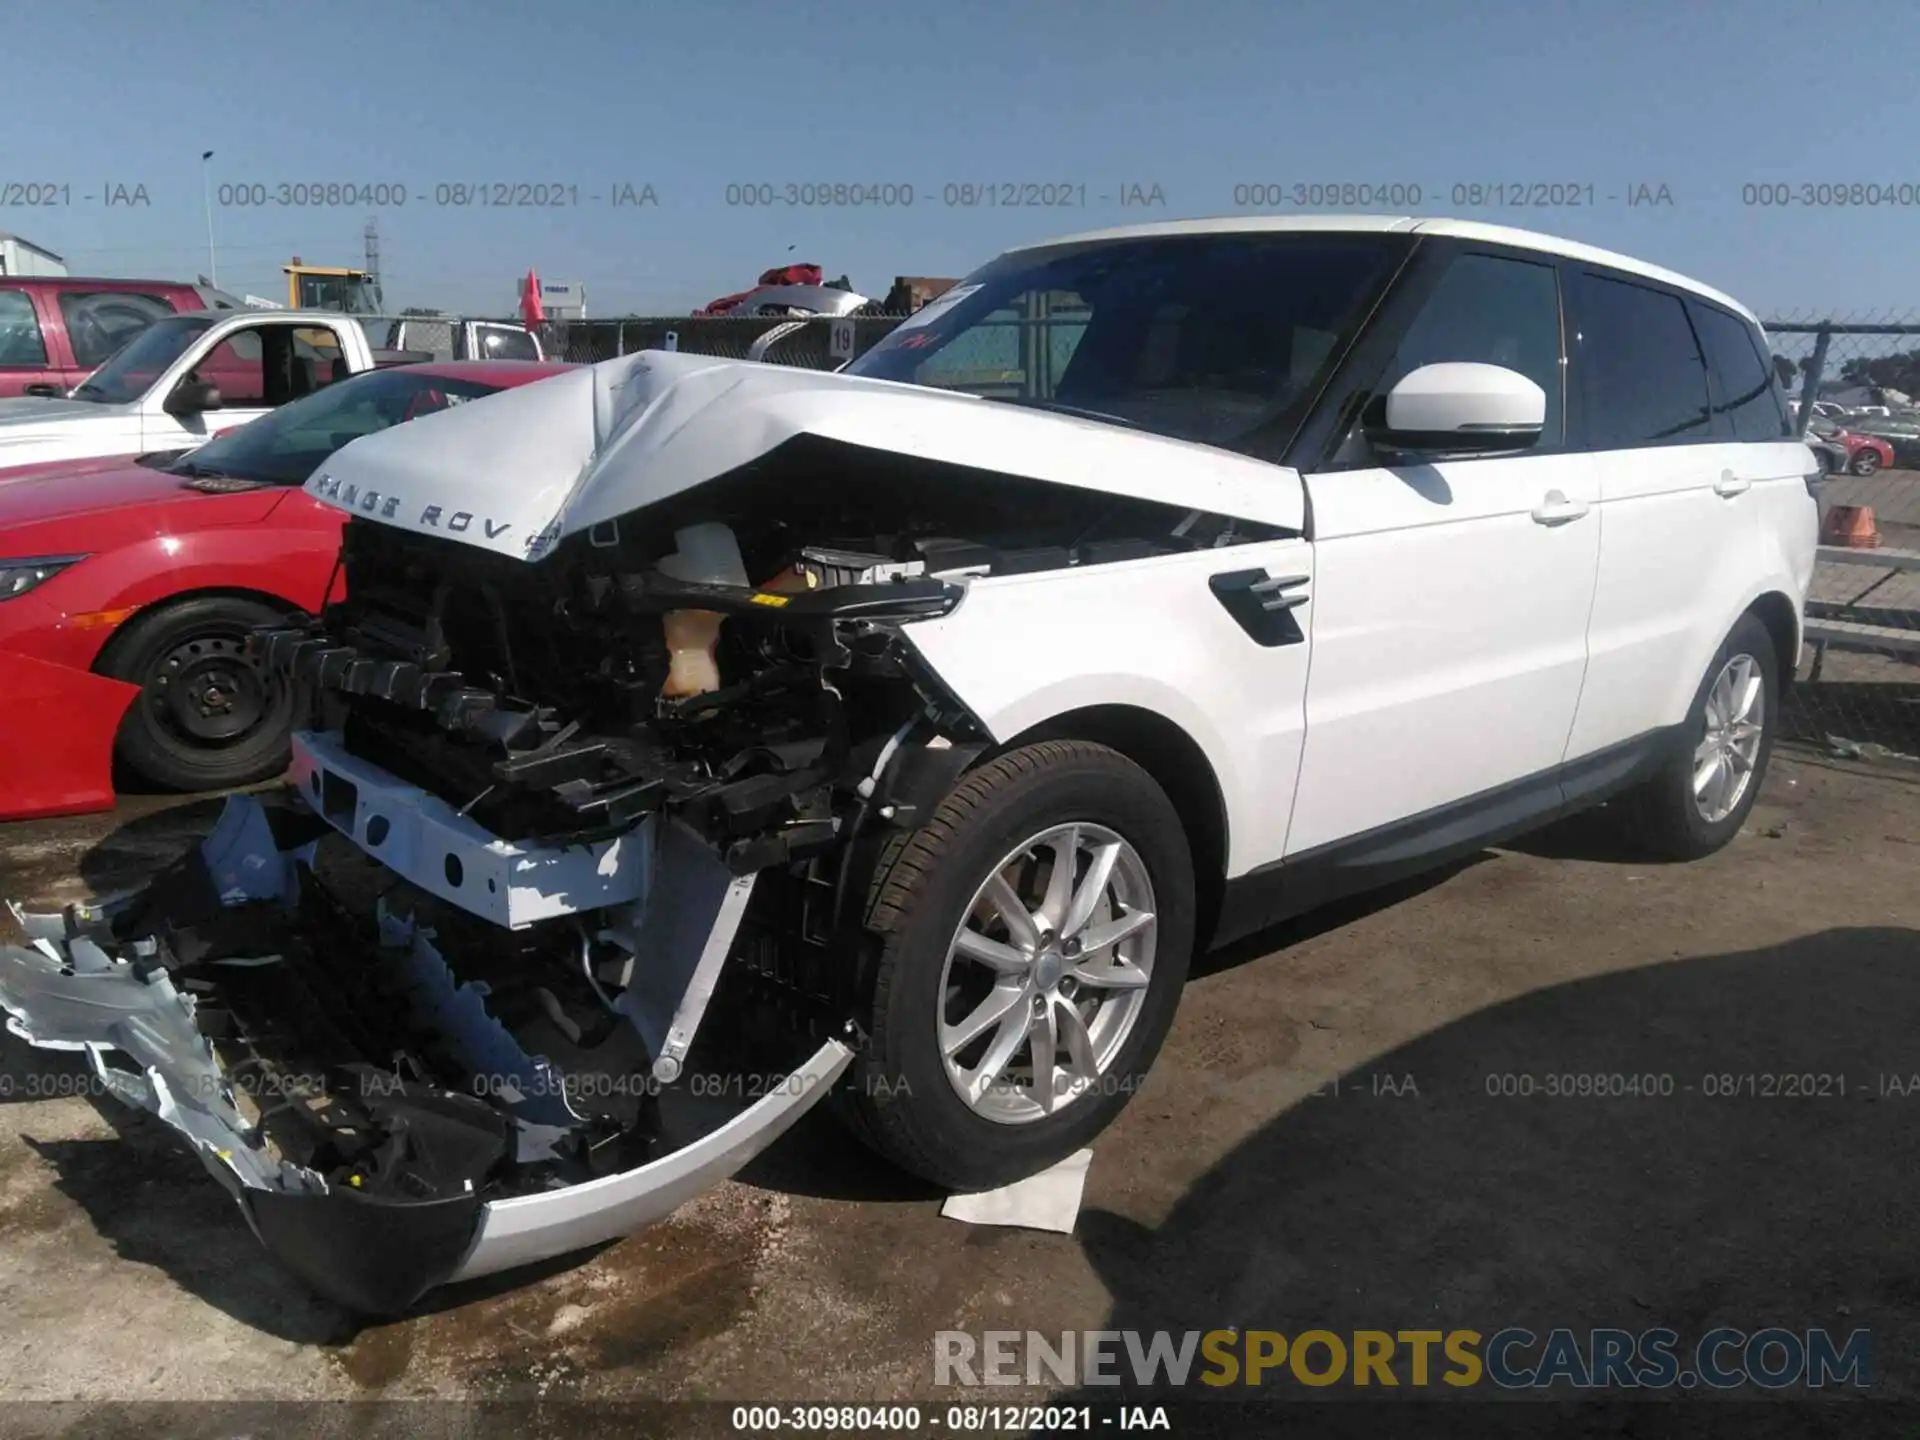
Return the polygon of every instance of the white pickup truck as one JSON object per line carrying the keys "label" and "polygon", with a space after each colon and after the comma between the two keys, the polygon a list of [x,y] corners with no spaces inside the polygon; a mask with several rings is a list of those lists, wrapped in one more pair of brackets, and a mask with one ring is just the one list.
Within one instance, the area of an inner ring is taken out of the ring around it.
{"label": "white pickup truck", "polygon": [[467,320],[441,316],[410,316],[392,319],[384,317],[359,317],[360,325],[379,354],[391,350],[396,361],[541,360],[547,358],[539,337],[524,326],[502,321]]}
{"label": "white pickup truck", "polygon": [[384,364],[401,363],[399,357],[373,350],[355,318],[323,311],[190,311],[156,321],[68,393],[60,398],[23,397],[0,400],[0,482],[55,464],[78,460],[186,450],[334,381]]}

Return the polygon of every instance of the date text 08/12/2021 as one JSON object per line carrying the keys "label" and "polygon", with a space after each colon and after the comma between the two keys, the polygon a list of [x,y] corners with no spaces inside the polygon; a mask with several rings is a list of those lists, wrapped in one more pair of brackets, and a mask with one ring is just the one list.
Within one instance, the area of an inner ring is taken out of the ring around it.
{"label": "date text 08/12/2021", "polygon": [[[1681,202],[1665,181],[1528,180],[1504,179],[1427,184],[1409,181],[1263,179],[1233,183],[1227,198],[1233,210],[1289,211],[1494,212],[1601,208],[1670,210]],[[595,181],[475,179],[414,183],[388,178],[365,180],[245,180],[220,182],[211,198],[218,209],[404,209],[410,205],[439,209],[660,209],[665,200],[654,181],[618,177]],[[893,180],[744,181],[725,184],[719,198],[728,208],[801,209],[999,208],[1012,209],[1168,209],[1171,197],[1159,180],[1054,178],[1049,180],[980,178],[929,185]],[[1920,210],[1920,181],[1751,181],[1706,198],[1748,209]],[[51,177],[0,180],[0,210],[86,208],[151,209],[155,193],[148,183],[116,179],[85,180]],[[699,205],[713,196],[680,197]]]}

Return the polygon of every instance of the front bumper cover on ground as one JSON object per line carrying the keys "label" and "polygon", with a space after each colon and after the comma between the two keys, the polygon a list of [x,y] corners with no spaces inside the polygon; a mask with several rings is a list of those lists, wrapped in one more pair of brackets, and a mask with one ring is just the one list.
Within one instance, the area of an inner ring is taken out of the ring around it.
{"label": "front bumper cover on ground", "polygon": [[[273,1254],[320,1292],[360,1312],[395,1314],[440,1284],[494,1273],[606,1242],[658,1218],[738,1170],[782,1134],[830,1089],[853,1058],[849,1048],[830,1039],[755,1103],[633,1168],[535,1193],[493,1196],[475,1191],[417,1199],[363,1194],[280,1156],[239,1102],[242,1088],[195,1019],[200,1004],[191,988],[177,988],[164,962],[165,934],[125,935],[127,916],[166,910],[173,897],[142,891],[54,915],[13,911],[31,944],[0,946],[0,1001],[10,1032],[34,1046],[83,1052],[105,1089],[172,1126],[239,1204],[255,1234]],[[235,797],[198,853],[206,891],[224,908],[290,900],[313,846],[281,848],[265,810],[255,799]],[[279,957],[263,954],[224,963],[269,965]],[[447,1102],[471,1105],[471,1099],[447,1091]],[[434,1099],[415,1086],[410,1103]]]}

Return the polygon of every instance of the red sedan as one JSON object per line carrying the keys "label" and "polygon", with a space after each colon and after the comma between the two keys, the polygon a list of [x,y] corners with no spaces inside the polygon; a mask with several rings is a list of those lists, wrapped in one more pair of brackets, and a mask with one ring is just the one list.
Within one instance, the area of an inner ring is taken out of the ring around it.
{"label": "red sedan", "polygon": [[1893,465],[1895,458],[1893,447],[1884,439],[1843,430],[1834,437],[1846,447],[1848,472],[1856,476],[1871,476],[1881,469]]}
{"label": "red sedan", "polygon": [[1843,428],[1817,413],[1809,427],[1810,432],[1845,450],[1845,469],[1854,476],[1869,476],[1896,463],[1893,446],[1880,437],[1864,435]]}
{"label": "red sedan", "polygon": [[162,789],[215,790],[270,777],[286,765],[292,697],[246,663],[243,644],[251,627],[320,608],[333,574],[344,516],[308,498],[299,488],[329,455],[358,436],[569,369],[554,362],[489,361],[418,365],[370,372],[329,386],[181,456],[83,463],[0,480],[0,669],[7,700],[0,708],[0,819],[79,813],[112,806],[115,769]]}

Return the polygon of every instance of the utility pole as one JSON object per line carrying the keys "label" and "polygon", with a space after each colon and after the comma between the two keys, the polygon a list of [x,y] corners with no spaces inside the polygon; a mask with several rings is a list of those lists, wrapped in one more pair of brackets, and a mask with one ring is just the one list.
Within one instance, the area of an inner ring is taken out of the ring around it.
{"label": "utility pole", "polygon": [[370,217],[364,231],[365,268],[368,276],[368,285],[375,313],[380,313],[384,308],[380,269],[379,240],[377,230],[377,217]]}
{"label": "utility pole", "polygon": [[218,289],[217,263],[215,246],[211,197],[210,167],[209,163],[214,153],[211,149],[202,153],[203,179],[207,232],[210,284]]}

